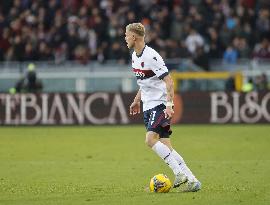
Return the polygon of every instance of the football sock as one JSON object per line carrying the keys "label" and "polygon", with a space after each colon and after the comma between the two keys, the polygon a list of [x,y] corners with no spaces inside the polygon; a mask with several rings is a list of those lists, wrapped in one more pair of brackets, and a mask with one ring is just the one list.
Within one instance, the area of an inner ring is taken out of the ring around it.
{"label": "football sock", "polygon": [[185,162],[181,156],[174,150],[171,153],[171,154],[177,162],[187,176],[188,177],[188,181],[197,181],[196,177],[195,177],[191,171],[187,166],[185,163]]}
{"label": "football sock", "polygon": [[170,149],[164,144],[159,141],[151,148],[157,153],[158,157],[159,155],[172,170],[175,175],[177,175],[179,173],[183,173],[183,171],[179,165],[176,160],[172,155]]}

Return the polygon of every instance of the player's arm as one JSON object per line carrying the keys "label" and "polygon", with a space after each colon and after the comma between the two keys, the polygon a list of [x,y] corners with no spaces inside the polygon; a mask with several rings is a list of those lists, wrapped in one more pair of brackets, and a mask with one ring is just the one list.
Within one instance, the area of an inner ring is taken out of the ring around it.
{"label": "player's arm", "polygon": [[141,90],[139,90],[136,95],[133,101],[130,106],[130,115],[132,115],[139,114],[140,112],[140,108],[141,94]]}
{"label": "player's arm", "polygon": [[136,95],[133,101],[133,102],[140,103],[141,99],[141,90],[139,90]]}
{"label": "player's arm", "polygon": [[167,95],[167,104],[168,104],[172,103],[173,105],[174,93],[174,83],[169,73],[168,75],[163,78],[163,82],[164,81],[166,85]]}
{"label": "player's arm", "polygon": [[173,108],[174,91],[174,83],[170,75],[171,74],[166,75],[163,79],[164,83],[165,81],[167,93],[167,98],[166,109],[164,113],[165,113],[165,117],[167,118],[171,118],[174,113]]}

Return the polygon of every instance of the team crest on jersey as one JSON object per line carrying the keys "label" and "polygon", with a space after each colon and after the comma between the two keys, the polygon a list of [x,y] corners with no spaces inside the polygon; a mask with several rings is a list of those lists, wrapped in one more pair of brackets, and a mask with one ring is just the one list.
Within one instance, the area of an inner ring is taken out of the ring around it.
{"label": "team crest on jersey", "polygon": [[144,62],[141,62],[141,67],[144,67]]}

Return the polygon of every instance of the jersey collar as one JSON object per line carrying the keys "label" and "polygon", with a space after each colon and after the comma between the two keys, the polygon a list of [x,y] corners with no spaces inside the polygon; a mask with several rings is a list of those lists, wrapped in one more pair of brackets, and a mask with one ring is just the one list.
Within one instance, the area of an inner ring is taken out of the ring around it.
{"label": "jersey collar", "polygon": [[140,58],[142,56],[145,49],[146,45],[145,45],[141,53],[139,54],[141,55],[137,55],[137,53],[135,52],[137,57]]}

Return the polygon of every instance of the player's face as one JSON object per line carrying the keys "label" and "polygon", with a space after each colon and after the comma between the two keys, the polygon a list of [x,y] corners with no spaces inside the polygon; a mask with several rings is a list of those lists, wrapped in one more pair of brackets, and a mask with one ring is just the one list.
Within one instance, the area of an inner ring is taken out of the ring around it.
{"label": "player's face", "polygon": [[135,37],[134,33],[130,32],[131,31],[126,31],[125,36],[125,40],[127,44],[127,46],[130,50],[131,49],[134,47],[135,41]]}

